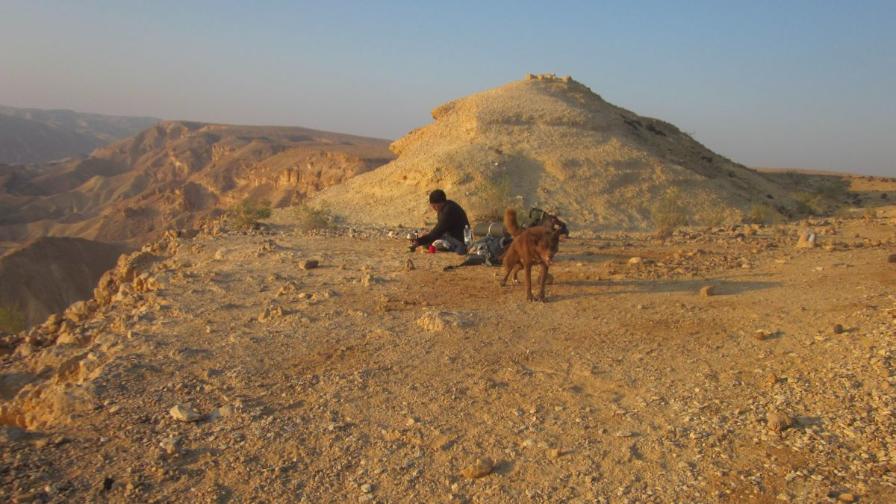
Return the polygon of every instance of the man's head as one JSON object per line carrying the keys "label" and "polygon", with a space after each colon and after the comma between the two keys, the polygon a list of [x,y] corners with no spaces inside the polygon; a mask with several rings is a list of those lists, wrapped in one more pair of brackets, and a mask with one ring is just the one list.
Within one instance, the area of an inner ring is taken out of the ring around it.
{"label": "man's head", "polygon": [[440,189],[436,189],[429,194],[429,202],[432,209],[438,212],[444,205],[447,201],[446,195],[444,191]]}

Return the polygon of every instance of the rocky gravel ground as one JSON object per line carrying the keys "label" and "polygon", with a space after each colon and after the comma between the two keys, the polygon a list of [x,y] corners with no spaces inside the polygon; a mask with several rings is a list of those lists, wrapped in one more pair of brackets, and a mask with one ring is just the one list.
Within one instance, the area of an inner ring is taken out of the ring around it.
{"label": "rocky gravel ground", "polygon": [[400,230],[343,230],[308,235],[277,219],[265,232],[237,233],[213,230],[193,236],[173,234],[120,261],[101,281],[93,301],[80,303],[28,333],[6,337],[0,372],[0,499],[11,502],[631,502],[890,502],[896,499],[896,265],[888,259],[896,250],[896,220],[883,213],[881,217],[820,219],[781,226],[744,226],[684,231],[663,242],[641,235],[575,235],[562,243],[546,303],[527,303],[521,286],[499,288],[496,268],[474,267],[442,271],[462,258],[452,254],[408,254]]}

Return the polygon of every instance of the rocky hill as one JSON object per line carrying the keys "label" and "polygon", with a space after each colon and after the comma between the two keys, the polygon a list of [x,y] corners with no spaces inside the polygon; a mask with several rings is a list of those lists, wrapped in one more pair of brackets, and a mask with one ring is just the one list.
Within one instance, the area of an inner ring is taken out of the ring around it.
{"label": "rocky hill", "polygon": [[375,224],[417,224],[426,217],[425,194],[439,186],[479,217],[488,216],[504,204],[537,205],[555,210],[577,227],[608,229],[649,229],[652,225],[650,214],[654,203],[674,187],[685,193],[693,222],[737,221],[754,204],[768,205],[785,212],[794,205],[784,188],[763,175],[716,154],[669,123],[640,116],[609,103],[577,81],[550,75],[530,76],[525,79],[437,106],[432,112],[434,123],[413,131],[390,146],[399,157],[387,165],[319,194],[316,200],[354,221]]}
{"label": "rocky hill", "polygon": [[18,164],[41,163],[66,157],[87,155],[96,148],[133,135],[160,121],[156,118],[101,115],[75,112],[70,110],[46,110],[0,106],[0,163]]}
{"label": "rocky hill", "polygon": [[[201,219],[219,214],[222,210],[246,198],[271,201],[275,207],[302,201],[306,196],[388,162],[391,158],[386,141],[291,127],[252,127],[180,122],[163,122],[127,139],[96,150],[90,157],[49,164],[22,166],[0,166],[0,251],[10,251],[38,237],[77,237],[92,241],[91,247],[104,250],[118,249],[113,243],[137,247],[160,236],[167,229],[192,228]],[[86,267],[82,253],[86,241],[59,240],[39,243],[42,247],[53,242],[53,253],[42,253],[30,246],[13,256],[22,272],[47,272],[54,280],[43,290],[30,290],[25,283],[12,280],[19,277],[0,274],[4,295],[33,322],[61,309],[94,287],[98,275],[114,264],[115,254],[95,254]],[[34,281],[51,279],[35,274]]]}

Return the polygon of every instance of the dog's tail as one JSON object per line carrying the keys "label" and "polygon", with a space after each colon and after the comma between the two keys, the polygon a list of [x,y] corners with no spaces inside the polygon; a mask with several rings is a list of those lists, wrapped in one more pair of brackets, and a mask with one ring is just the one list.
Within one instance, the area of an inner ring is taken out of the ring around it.
{"label": "dog's tail", "polygon": [[517,216],[517,211],[511,208],[508,208],[505,210],[503,222],[505,230],[512,236],[518,236],[522,231],[518,225]]}

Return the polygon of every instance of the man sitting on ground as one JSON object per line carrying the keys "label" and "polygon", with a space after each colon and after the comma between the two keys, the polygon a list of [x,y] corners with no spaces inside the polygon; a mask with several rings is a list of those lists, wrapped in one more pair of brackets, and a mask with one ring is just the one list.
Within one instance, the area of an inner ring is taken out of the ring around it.
{"label": "man sitting on ground", "polygon": [[448,200],[444,191],[438,188],[430,193],[429,198],[430,207],[437,213],[437,223],[430,233],[411,240],[410,250],[414,251],[416,247],[433,245],[437,249],[455,252],[461,254],[466,254],[466,246],[464,240],[464,228],[470,225],[466,213],[460,205],[452,200]]}

